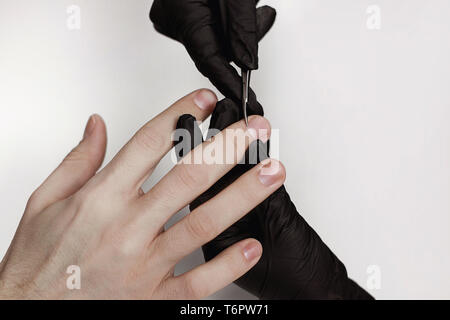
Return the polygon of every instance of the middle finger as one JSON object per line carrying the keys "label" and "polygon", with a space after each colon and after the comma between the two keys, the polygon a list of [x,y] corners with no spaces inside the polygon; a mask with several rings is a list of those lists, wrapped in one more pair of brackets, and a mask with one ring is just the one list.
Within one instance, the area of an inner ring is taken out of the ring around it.
{"label": "middle finger", "polygon": [[176,264],[183,258],[204,244],[212,240],[244,216],[278,189],[283,183],[285,179],[285,170],[282,164],[275,160],[269,159],[262,162],[239,178],[236,181],[213,198],[197,208],[184,218],[157,238],[159,256],[169,267]]}
{"label": "middle finger", "polygon": [[[143,203],[144,212],[148,210],[162,212],[157,216],[143,214],[144,219],[151,219],[152,225],[159,227],[165,224],[169,218],[211,187],[214,183],[222,177],[238,163],[244,155],[249,145],[257,139],[267,141],[270,135],[270,124],[265,118],[258,116],[252,116],[249,120],[249,124],[248,129],[243,120],[232,125],[217,135],[210,141],[204,143],[193,150],[176,166],[153,188],[146,195],[140,199]],[[212,149],[215,151],[216,163],[208,163],[208,157]],[[200,160],[199,164],[195,163]],[[217,155],[221,152],[221,156]]]}

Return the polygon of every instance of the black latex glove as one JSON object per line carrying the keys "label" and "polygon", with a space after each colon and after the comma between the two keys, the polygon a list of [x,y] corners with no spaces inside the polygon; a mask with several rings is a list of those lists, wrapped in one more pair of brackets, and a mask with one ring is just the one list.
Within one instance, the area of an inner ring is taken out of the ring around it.
{"label": "black latex glove", "polygon": [[[258,69],[258,43],[271,28],[275,20],[276,12],[273,8],[266,6],[256,9],[257,0],[227,0],[223,1],[226,10],[221,9],[219,0],[155,0],[150,13],[150,18],[158,32],[178,41],[184,45],[200,72],[214,84],[223,95],[237,102],[241,101],[242,93],[241,79],[237,71],[229,62],[232,61],[242,68],[250,70]],[[257,102],[255,94],[252,90],[249,94],[249,115],[262,113],[262,108]],[[222,22],[226,19],[226,24]]]}
{"label": "black latex glove", "polygon": [[[263,247],[263,256],[256,266],[235,283],[241,287],[261,299],[373,299],[370,295],[349,278],[344,265],[325,244],[317,234],[299,214],[283,186],[247,215],[215,239],[203,247],[205,259],[209,261],[222,251],[235,243],[248,238],[253,238],[259,240]],[[218,103],[212,116],[210,128],[222,130],[240,119],[239,107],[230,100],[226,99]],[[211,188],[192,203],[189,209],[193,210],[216,195],[253,166],[249,164],[239,164]],[[177,127],[188,131],[191,137],[198,137],[197,141],[191,140],[191,145],[186,145],[181,139],[176,142],[176,151],[179,158],[183,157],[192,148],[202,143],[201,132],[194,117],[190,115],[185,115],[179,118]],[[261,147],[263,143],[259,142],[252,145],[247,154],[254,152],[256,147]]]}

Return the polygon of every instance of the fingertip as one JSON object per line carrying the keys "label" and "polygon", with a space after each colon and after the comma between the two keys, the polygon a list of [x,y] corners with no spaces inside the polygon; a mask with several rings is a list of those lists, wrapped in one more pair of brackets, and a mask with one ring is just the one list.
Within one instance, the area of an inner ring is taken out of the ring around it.
{"label": "fingertip", "polygon": [[277,13],[275,9],[269,6],[263,6],[257,9],[257,34],[258,42],[262,40],[264,37],[270,30],[274,24],[276,19]]}
{"label": "fingertip", "polygon": [[256,139],[258,139],[264,143],[268,141],[271,135],[271,125],[269,121],[265,118],[261,116],[255,115],[254,116],[250,116],[248,120],[248,130],[252,135]]}
{"label": "fingertip", "polygon": [[98,137],[98,136],[107,138],[106,137],[106,125],[102,117],[98,114],[94,114],[90,117],[90,121],[94,121],[93,122],[95,125],[93,130],[92,131],[90,136]]}
{"label": "fingertip", "polygon": [[215,107],[218,100],[216,94],[212,91],[208,89],[200,89],[200,90],[195,91],[193,100],[196,106],[200,108],[202,110],[211,113]]}
{"label": "fingertip", "polygon": [[260,167],[258,171],[258,179],[264,186],[268,187],[277,186],[281,186],[285,182],[286,176],[286,171],[284,165],[280,161],[273,159],[266,159],[260,163]]}
{"label": "fingertip", "polygon": [[106,126],[104,121],[102,117],[98,114],[94,114],[90,116],[86,127],[82,143],[86,145],[87,152],[91,154],[97,165],[102,162],[106,151],[107,136],[106,133]]}
{"label": "fingertip", "polygon": [[96,113],[95,113],[91,116],[93,117],[97,120],[95,121],[99,121],[97,122],[100,123],[104,125],[105,125],[104,118],[103,120],[102,116]]}
{"label": "fingertip", "polygon": [[106,131],[106,127],[104,121],[100,115],[96,114],[92,114],[89,118],[85,127],[85,129],[83,135],[83,140],[87,140],[90,137],[97,131],[99,130]]}
{"label": "fingertip", "polygon": [[83,140],[85,140],[91,135],[95,128],[96,122],[96,120],[93,114],[89,118],[84,130],[83,136]]}
{"label": "fingertip", "polygon": [[256,263],[261,258],[263,251],[262,245],[261,244],[258,240],[254,239],[246,239],[242,245],[242,253],[246,261],[250,263]]}
{"label": "fingertip", "polygon": [[277,15],[277,13],[276,9],[268,5],[265,5],[258,8],[257,9],[257,15],[258,17],[262,16],[266,17],[267,20],[272,21],[272,24],[275,20]]}

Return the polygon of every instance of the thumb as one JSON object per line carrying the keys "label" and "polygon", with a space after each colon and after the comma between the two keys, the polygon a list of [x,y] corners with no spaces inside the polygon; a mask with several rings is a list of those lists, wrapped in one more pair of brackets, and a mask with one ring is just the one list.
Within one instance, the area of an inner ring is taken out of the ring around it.
{"label": "thumb", "polygon": [[91,115],[85,129],[82,141],[68,154],[62,162],[55,170],[33,194],[28,202],[27,209],[37,213],[56,202],[64,199],[72,195],[76,192],[92,178],[100,167],[104,159],[106,148],[106,127],[102,118],[98,115]]}

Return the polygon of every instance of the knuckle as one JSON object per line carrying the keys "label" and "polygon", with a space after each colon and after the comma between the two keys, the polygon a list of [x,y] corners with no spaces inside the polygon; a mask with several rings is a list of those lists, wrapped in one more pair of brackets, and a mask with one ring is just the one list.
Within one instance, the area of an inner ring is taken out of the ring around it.
{"label": "knuckle", "polygon": [[190,274],[185,276],[184,284],[185,294],[187,299],[199,300],[203,298],[208,296],[208,293],[206,288],[204,284],[200,283],[198,279],[194,275],[190,275]]}
{"label": "knuckle", "polygon": [[201,165],[197,165],[193,164],[193,165],[180,164],[178,168],[178,173],[177,175],[180,183],[185,187],[189,189],[193,189],[193,188],[204,185],[208,183],[208,177],[206,173],[202,169]]}
{"label": "knuckle", "polygon": [[133,258],[139,251],[139,247],[132,235],[128,232],[127,232],[126,228],[120,227],[122,228],[113,228],[114,231],[106,232],[102,237],[102,241],[105,243],[103,244],[109,246],[112,248],[114,256],[118,257]]}
{"label": "knuckle", "polygon": [[165,140],[159,131],[155,126],[147,125],[142,128],[138,132],[135,137],[136,143],[142,148],[146,150],[153,151],[159,151],[163,148],[165,144]]}
{"label": "knuckle", "polygon": [[191,237],[198,239],[202,241],[208,241],[216,236],[217,232],[215,224],[212,217],[207,214],[202,214],[197,210],[188,215],[185,222],[186,228]]}
{"label": "knuckle", "polygon": [[80,189],[80,190],[70,197],[70,201],[71,205],[75,208],[79,215],[87,217],[92,220],[97,219],[102,215],[92,215],[91,212],[103,211],[105,200],[105,196],[100,187],[90,185],[86,185]]}
{"label": "knuckle", "polygon": [[123,235],[115,235],[113,239],[113,246],[115,251],[118,256],[129,258],[131,259],[135,257],[135,256],[138,252],[138,248],[135,242],[131,240],[127,237]]}

